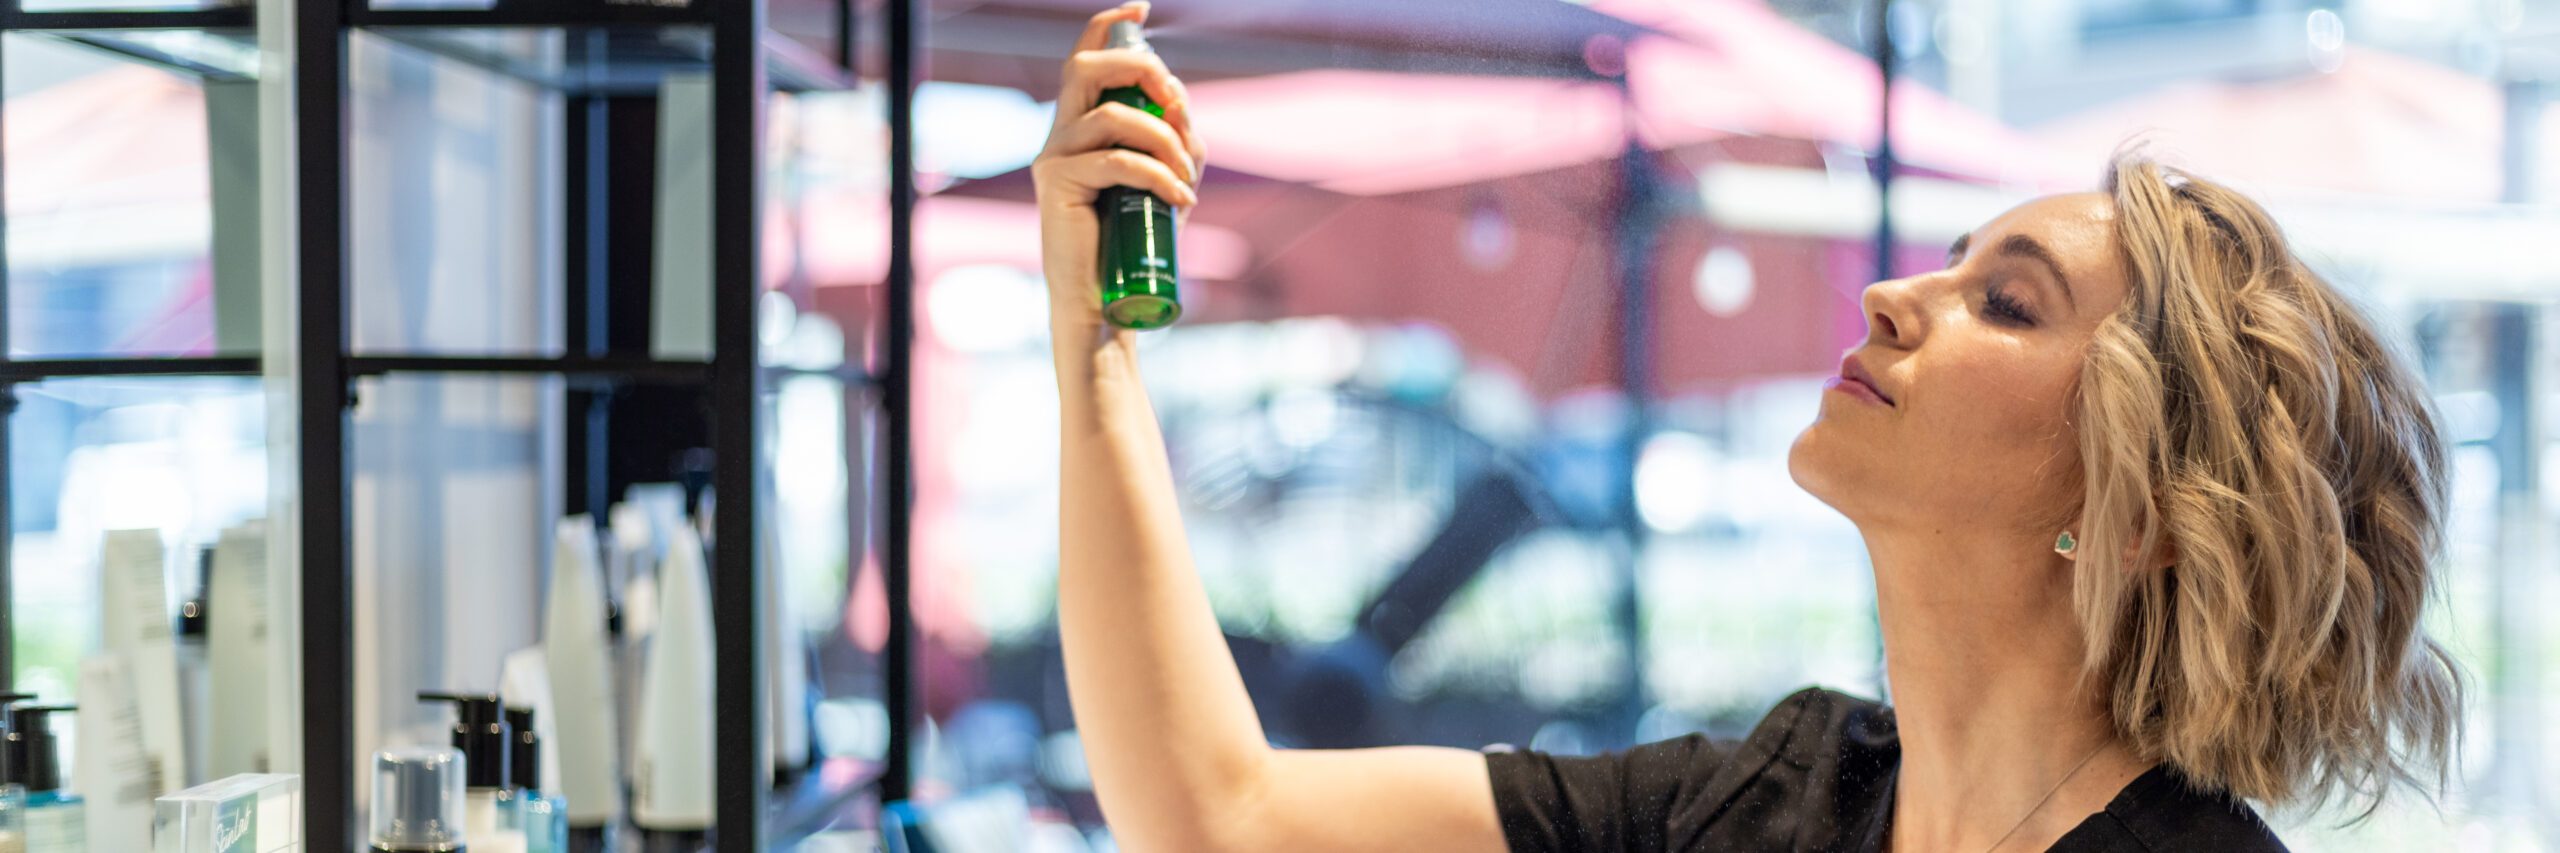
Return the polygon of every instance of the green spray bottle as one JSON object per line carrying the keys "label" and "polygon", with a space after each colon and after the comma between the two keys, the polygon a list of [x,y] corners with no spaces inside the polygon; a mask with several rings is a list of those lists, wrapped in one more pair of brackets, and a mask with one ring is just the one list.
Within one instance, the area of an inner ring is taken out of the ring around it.
{"label": "green spray bottle", "polygon": [[[1096,200],[1100,234],[1099,254],[1101,298],[1105,319],[1116,327],[1141,330],[1171,326],[1182,314],[1177,287],[1175,208],[1148,191],[1121,185],[1103,190]],[[1109,89],[1100,94],[1101,101],[1121,103],[1161,118],[1165,110],[1136,86]],[[1150,50],[1139,22],[1123,21],[1110,26],[1107,47]]]}

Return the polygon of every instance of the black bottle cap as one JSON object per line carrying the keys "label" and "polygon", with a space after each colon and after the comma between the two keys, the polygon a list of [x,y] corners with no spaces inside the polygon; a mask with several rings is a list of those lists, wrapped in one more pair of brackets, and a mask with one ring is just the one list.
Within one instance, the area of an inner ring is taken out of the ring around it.
{"label": "black bottle cap", "polygon": [[6,773],[0,773],[0,780],[22,785],[30,792],[50,791],[61,788],[58,744],[50,726],[51,714],[75,712],[77,706],[50,706],[17,705],[7,708],[8,732],[0,743],[0,765],[5,765]]}
{"label": "black bottle cap", "polygon": [[540,791],[540,740],[534,721],[534,709],[508,706],[504,711],[512,735],[510,780],[516,788]]}
{"label": "black bottle cap", "polygon": [[452,730],[452,746],[461,751],[465,760],[465,785],[470,788],[506,788],[508,782],[510,736],[499,697],[493,694],[458,694],[423,692],[419,694],[420,701],[453,703],[457,710],[457,721]]}
{"label": "black bottle cap", "polygon": [[[9,714],[4,710],[0,710],[0,784],[9,784],[16,781],[15,759],[12,753],[14,749],[7,744],[6,735],[10,728]],[[36,695],[10,692],[0,694],[0,707],[2,707],[36,699]]]}

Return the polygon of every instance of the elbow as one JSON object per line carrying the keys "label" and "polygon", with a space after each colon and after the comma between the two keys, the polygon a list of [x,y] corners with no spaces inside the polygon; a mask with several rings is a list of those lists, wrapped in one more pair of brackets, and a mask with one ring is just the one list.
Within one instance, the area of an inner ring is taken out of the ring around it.
{"label": "elbow", "polygon": [[[1271,853],[1294,849],[1269,828],[1265,774],[1246,770],[1267,770],[1267,765],[1258,764],[1232,768],[1231,784],[1219,786],[1188,786],[1168,792],[1174,795],[1156,803],[1154,808],[1123,809],[1131,820],[1110,819],[1119,847],[1132,853]],[[1106,819],[1116,812],[1105,802]]]}
{"label": "elbow", "polygon": [[1120,849],[1129,853],[1260,853],[1268,847],[1248,826],[1212,812],[1204,811],[1189,819],[1124,825],[1114,821],[1115,842]]}

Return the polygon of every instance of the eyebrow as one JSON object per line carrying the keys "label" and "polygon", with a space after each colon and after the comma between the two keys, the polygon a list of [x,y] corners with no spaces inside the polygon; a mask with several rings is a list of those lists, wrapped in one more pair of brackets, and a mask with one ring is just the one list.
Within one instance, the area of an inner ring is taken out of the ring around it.
{"label": "eyebrow", "polygon": [[[2076,296],[2055,255],[2044,244],[2025,234],[2012,234],[2002,240],[1996,250],[1999,254],[2024,258],[2042,263],[2046,266],[2072,308],[2077,309]],[[1949,248],[1948,260],[1951,265],[1963,256],[1971,241],[1971,233],[1965,233],[1956,238]]]}

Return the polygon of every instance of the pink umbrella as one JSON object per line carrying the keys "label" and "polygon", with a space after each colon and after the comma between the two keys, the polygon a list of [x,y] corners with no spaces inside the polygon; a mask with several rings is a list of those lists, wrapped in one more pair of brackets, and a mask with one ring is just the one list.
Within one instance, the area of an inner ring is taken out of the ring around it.
{"label": "pink umbrella", "polygon": [[[1665,34],[1638,39],[1628,52],[1630,88],[1650,146],[1669,148],[1736,133],[1797,139],[1872,150],[1879,140],[1881,75],[1871,58],[1841,46],[1790,21],[1755,0],[1593,0],[1592,8]],[[2033,141],[1989,117],[1963,107],[1928,88],[1904,78],[1893,87],[1896,158],[1914,166],[2005,182],[2042,183],[2048,176],[2046,160]]]}
{"label": "pink umbrella", "polygon": [[[1630,138],[1682,162],[1697,158],[1820,168],[1815,143],[1872,148],[1882,87],[1871,62],[1745,0],[1599,0],[1593,7],[1653,29],[1628,45],[1596,44],[1588,51],[1596,68],[1623,68],[1629,80],[1454,76],[1334,69],[1198,82],[1189,87],[1215,164],[1200,220],[1230,227],[1256,241],[1254,267],[1194,320],[1323,314],[1391,320],[1424,319],[1447,326],[1470,351],[1512,364],[1541,393],[1608,382],[1613,316],[1625,310],[1643,310],[1658,323],[1657,379],[1667,387],[1824,368],[1855,329],[1854,298],[1867,264],[1825,241],[1708,232],[1675,222],[1655,253],[1656,304],[1629,309],[1613,305],[1610,201]],[[1979,176],[2040,182],[2044,172],[2031,140],[1917,86],[1895,89],[1899,144],[1927,168]],[[1712,236],[1750,261],[1753,293],[1746,303],[1710,313],[1692,293]],[[1017,174],[960,190],[1022,198],[1024,180]],[[1485,256],[1485,233],[1501,249]]]}
{"label": "pink umbrella", "polygon": [[1543,78],[1467,76],[1344,70],[1316,70],[1214,81],[1190,85],[1200,133],[1221,166],[1352,195],[1377,195],[1466,184],[1613,158],[1624,150],[1626,126],[1621,100],[1611,84]]}
{"label": "pink umbrella", "polygon": [[[1596,0],[1591,7],[1658,31],[1623,47],[1626,92],[1607,80],[1438,75],[1330,69],[1194,83],[1200,131],[1222,166],[1353,195],[1378,195],[1465,184],[1614,158],[1623,152],[1630,132],[1643,147],[1667,150],[1743,136],[1774,137],[1871,149],[1878,140],[1880,76],[1869,59],[1814,34],[1750,0]],[[1898,156],[1910,165],[2004,182],[2047,183],[2055,173],[2032,139],[1907,80],[1894,88]],[[1609,63],[1621,46],[1601,43],[1591,49],[1597,63]]]}

